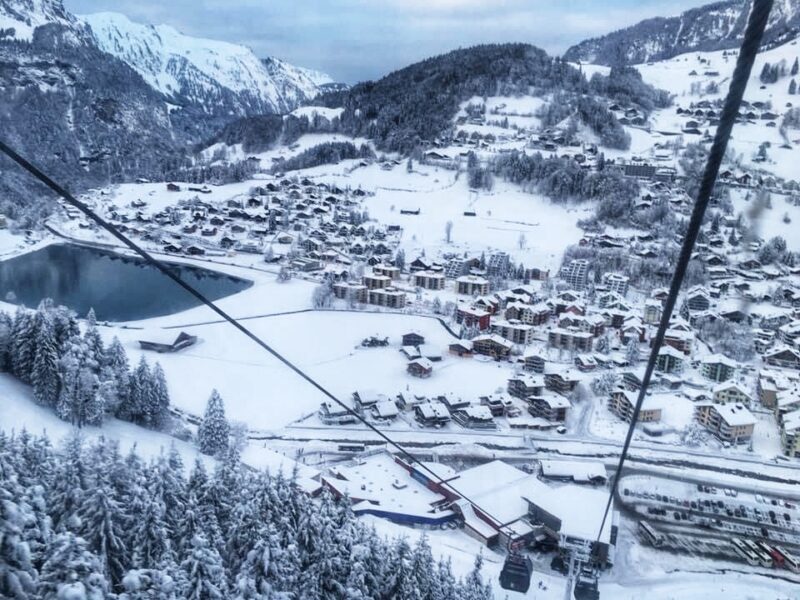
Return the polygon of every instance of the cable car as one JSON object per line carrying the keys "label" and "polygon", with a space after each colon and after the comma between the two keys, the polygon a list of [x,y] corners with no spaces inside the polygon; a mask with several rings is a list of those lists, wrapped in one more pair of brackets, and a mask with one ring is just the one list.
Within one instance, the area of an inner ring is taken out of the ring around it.
{"label": "cable car", "polygon": [[532,572],[532,561],[528,557],[518,553],[512,553],[507,556],[500,574],[499,579],[500,584],[503,589],[524,593],[529,590]]}
{"label": "cable car", "polygon": [[598,586],[598,579],[595,573],[583,571],[577,576],[573,594],[575,599],[576,600],[599,600],[600,596]]}

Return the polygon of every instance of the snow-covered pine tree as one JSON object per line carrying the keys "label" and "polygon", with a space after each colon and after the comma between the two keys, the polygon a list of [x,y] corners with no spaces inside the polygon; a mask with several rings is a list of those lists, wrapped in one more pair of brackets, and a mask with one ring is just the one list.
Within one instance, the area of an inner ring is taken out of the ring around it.
{"label": "snow-covered pine tree", "polygon": [[150,405],[148,411],[150,418],[151,426],[158,429],[164,427],[169,421],[169,411],[170,399],[165,375],[160,363],[156,362],[151,372],[150,383],[150,387],[147,399]]}
{"label": "snow-covered pine tree", "polygon": [[87,487],[87,471],[83,456],[83,440],[77,432],[68,437],[64,445],[64,456],[58,477],[54,477],[52,486],[50,490],[49,514],[52,520],[54,529],[59,531],[72,527],[74,517],[78,511],[83,501]]}
{"label": "snow-covered pine tree", "polygon": [[58,399],[60,386],[59,367],[59,359],[54,326],[50,315],[45,314],[37,333],[37,340],[35,346],[35,355],[31,378],[34,396],[38,403],[44,406],[55,407]]}
{"label": "snow-covered pine tree", "polygon": [[56,408],[57,413],[60,418],[80,427],[88,424],[95,425],[102,423],[104,411],[102,404],[102,396],[98,394],[99,380],[95,373],[96,363],[91,355],[84,339],[78,336],[74,336],[66,343],[66,352],[60,361],[61,383],[61,388]]}
{"label": "snow-covered pine tree", "polygon": [[26,505],[14,498],[21,493],[11,476],[10,469],[4,468],[0,463],[0,473],[4,478],[3,486],[0,486],[0,597],[21,600],[33,599],[36,588],[36,573],[30,558],[30,549],[22,534],[27,520],[31,518],[30,511]]}
{"label": "snow-covered pine tree", "polygon": [[85,541],[71,532],[64,532],[54,537],[48,549],[48,559],[41,568],[38,593],[40,598],[47,600],[79,598],[101,599],[106,597],[108,585],[103,573],[103,568],[98,558],[87,549]]}
{"label": "snow-covered pine tree", "polygon": [[223,400],[216,389],[214,389],[208,401],[203,419],[198,430],[198,442],[200,451],[206,454],[214,455],[227,449],[229,440],[229,425],[225,416]]}
{"label": "snow-covered pine tree", "polygon": [[12,349],[11,354],[12,372],[25,383],[30,383],[35,357],[36,329],[35,314],[20,306],[15,315],[12,328]]}
{"label": "snow-covered pine tree", "polygon": [[130,383],[130,366],[126,352],[119,339],[115,336],[107,347],[103,361],[106,368],[113,374],[118,406],[114,410],[118,410],[119,406],[127,400]]}
{"label": "snow-covered pine tree", "polygon": [[121,583],[127,564],[127,553],[123,539],[123,533],[128,518],[115,497],[113,489],[100,469],[95,465],[94,481],[77,514],[80,521],[78,533],[87,542],[87,549],[97,556],[103,568],[103,573],[112,586]]}
{"label": "snow-covered pine tree", "polygon": [[11,367],[12,332],[13,325],[13,321],[6,311],[0,311],[0,371],[8,371]]}
{"label": "snow-covered pine tree", "polygon": [[475,560],[474,567],[462,585],[462,592],[458,597],[464,600],[484,600],[492,598],[491,585],[484,582],[481,572],[483,563],[483,555],[479,553]]}
{"label": "snow-covered pine tree", "polygon": [[163,507],[155,498],[147,497],[143,509],[133,524],[131,532],[132,548],[132,564],[139,569],[148,569],[157,568],[163,560],[172,556],[169,533],[164,520]]}
{"label": "snow-covered pine tree", "polygon": [[186,576],[187,584],[183,592],[183,597],[198,600],[214,600],[226,598],[228,593],[228,586],[225,571],[223,567],[222,560],[216,549],[212,547],[202,533],[197,533],[192,540],[190,554],[181,564],[181,568]]}
{"label": "snow-covered pine tree", "polygon": [[90,309],[86,318],[86,330],[83,336],[91,356],[97,365],[98,373],[103,364],[105,357],[105,350],[102,338],[99,333],[94,310]]}
{"label": "snow-covered pine tree", "polygon": [[118,409],[117,416],[121,419],[143,424],[145,423],[146,407],[147,397],[150,379],[150,368],[144,356],[142,356],[135,370],[130,374],[127,397],[121,402]]}

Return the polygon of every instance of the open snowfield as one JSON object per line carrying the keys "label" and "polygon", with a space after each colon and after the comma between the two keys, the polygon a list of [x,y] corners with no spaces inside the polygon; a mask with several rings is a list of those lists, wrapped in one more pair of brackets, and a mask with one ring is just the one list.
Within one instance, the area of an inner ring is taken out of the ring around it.
{"label": "open snowfield", "polygon": [[[555,269],[560,263],[562,252],[567,245],[578,242],[582,233],[575,222],[592,214],[593,204],[586,203],[573,207],[558,205],[540,195],[523,192],[517,186],[498,180],[491,192],[470,192],[464,175],[456,180],[454,171],[425,166],[415,167],[416,172],[410,176],[402,166],[388,172],[374,164],[345,175],[321,177],[321,181],[373,191],[375,195],[364,199],[370,217],[381,223],[400,225],[403,229],[401,244],[409,260],[424,250],[429,258],[445,252],[478,254],[483,251],[497,250],[509,252],[513,261],[532,267]],[[445,240],[445,228],[448,221],[453,223],[450,245]],[[420,215],[400,215],[402,209],[420,210]],[[526,236],[523,248],[519,247],[520,235]],[[464,216],[464,211],[474,211],[477,216]]]}
{"label": "open snowfield", "polygon": [[[306,312],[245,321],[246,326],[343,400],[348,400],[356,389],[367,389],[393,396],[398,393],[441,394],[448,392],[477,399],[478,395],[491,393],[505,386],[509,372],[494,362],[486,363],[447,355],[447,346],[453,339],[436,319],[398,314],[327,312]],[[174,405],[195,414],[202,414],[211,389],[216,388],[225,400],[227,413],[231,419],[244,422],[252,429],[278,429],[317,410],[325,396],[226,323],[181,328],[200,338],[197,344],[179,353],[159,355],[145,351],[148,360],[159,360],[165,369]],[[443,350],[444,359],[434,367],[434,375],[421,381],[406,374],[407,359],[399,352],[400,335],[414,330],[425,336],[426,342]],[[140,331],[106,329],[104,336],[119,335],[133,363],[139,360],[138,340],[146,334]],[[373,335],[388,336],[391,346],[384,348],[360,348],[360,341]]]}

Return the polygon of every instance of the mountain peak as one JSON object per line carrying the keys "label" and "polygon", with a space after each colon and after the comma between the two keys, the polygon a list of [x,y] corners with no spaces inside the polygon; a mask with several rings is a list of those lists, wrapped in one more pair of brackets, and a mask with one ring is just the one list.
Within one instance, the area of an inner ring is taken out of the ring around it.
{"label": "mountain peak", "polygon": [[300,68],[273,58],[262,61],[247,47],[229,42],[194,37],[182,33],[170,25],[150,25],[138,23],[119,13],[103,12],[80,17],[92,30],[98,45],[102,50],[119,58],[140,74],[149,85],[175,103],[198,105],[204,112],[236,114],[249,114],[267,112],[288,112],[306,100],[318,95],[320,84],[332,82],[327,75]]}

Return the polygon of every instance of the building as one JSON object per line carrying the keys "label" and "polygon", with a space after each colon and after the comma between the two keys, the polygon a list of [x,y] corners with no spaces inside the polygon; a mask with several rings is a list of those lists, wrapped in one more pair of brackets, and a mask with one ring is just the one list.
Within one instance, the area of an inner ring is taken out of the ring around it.
{"label": "building", "polygon": [[716,354],[706,357],[702,361],[701,372],[704,377],[713,381],[722,382],[732,378],[735,373],[736,363],[723,355],[719,354]]}
{"label": "building", "polygon": [[783,343],[791,347],[797,347],[800,336],[800,320],[794,320],[781,326],[778,330],[778,339]]}
{"label": "building", "polygon": [[709,402],[700,402],[695,405],[695,417],[698,422],[723,442],[734,444],[749,443],[752,437],[756,421],[755,416],[742,404],[726,404],[722,405]]}
{"label": "building", "polygon": [[462,324],[466,327],[470,328],[474,327],[481,331],[489,329],[490,325],[491,313],[485,310],[476,307],[468,306],[459,306],[456,311],[456,319],[457,323]]}
{"label": "building", "polygon": [[401,309],[405,307],[406,303],[406,297],[405,293],[394,288],[372,289],[368,290],[368,303],[373,305],[396,309]]}
{"label": "building", "polygon": [[686,355],[690,355],[694,336],[692,332],[673,328],[666,331],[664,339],[664,344],[672,347]]}
{"label": "building", "polygon": [[546,360],[539,352],[528,352],[523,357],[523,368],[528,371],[543,374],[545,370]]}
{"label": "building", "polygon": [[509,356],[513,347],[513,343],[496,334],[483,334],[472,338],[473,352],[493,357],[497,359],[506,358]]}
{"label": "building", "polygon": [[576,331],[571,329],[555,328],[550,331],[548,335],[548,344],[552,347],[569,351],[584,352],[591,352],[593,345],[593,336],[590,332]]}
{"label": "building", "polygon": [[427,378],[432,374],[433,368],[433,364],[429,359],[422,357],[410,361],[407,365],[407,371],[410,375],[421,378]]}
{"label": "building", "polygon": [[534,326],[539,326],[547,323],[550,319],[551,311],[549,307],[543,303],[539,303],[535,305],[531,305],[518,302],[512,302],[507,305],[504,317],[508,320],[517,320],[523,323]]}
{"label": "building", "polygon": [[561,278],[567,282],[571,288],[579,291],[584,289],[588,281],[588,272],[589,262],[585,259],[572,259],[569,264],[564,266],[561,271]]}
{"label": "building", "polygon": [[713,388],[713,397],[714,401],[720,404],[741,404],[749,407],[751,401],[751,396],[736,382],[726,381],[719,384]]}
{"label": "building", "polygon": [[173,353],[192,345],[197,342],[197,336],[190,335],[184,332],[180,332],[177,336],[173,333],[169,332],[163,333],[160,332],[151,336],[146,340],[139,340],[140,348],[144,350],[149,350],[161,353]]}
{"label": "building", "polygon": [[649,299],[645,302],[643,318],[645,324],[652,325],[657,325],[660,321],[662,315],[663,307],[662,303],[660,301],[653,299]]}
{"label": "building", "polygon": [[629,279],[628,277],[618,273],[609,272],[604,274],[602,278],[602,282],[610,291],[618,294],[624,298],[627,294],[629,285]]}
{"label": "building", "polygon": [[534,328],[530,325],[524,324],[518,321],[501,321],[492,322],[490,330],[515,344],[524,345],[530,344],[533,340]]}
{"label": "building", "polygon": [[800,409],[784,415],[781,425],[781,442],[784,455],[790,457],[800,457]]}
{"label": "building", "polygon": [[686,299],[687,305],[690,311],[707,311],[710,307],[710,300],[708,292],[702,287],[697,286],[690,289],[687,293]]}
{"label": "building", "polygon": [[566,397],[554,394],[549,394],[544,396],[538,395],[529,396],[525,399],[528,404],[528,411],[531,416],[544,419],[551,422],[565,422],[568,410],[571,408],[571,403]]}
{"label": "building", "polygon": [[771,366],[781,367],[800,370],[800,352],[791,348],[785,347],[773,349],[764,355],[764,363]]}
{"label": "building", "polygon": [[[623,420],[629,422],[631,421],[639,393],[627,390],[619,389],[612,392],[608,405],[609,410]],[[660,422],[662,415],[662,407],[654,400],[652,396],[645,396],[637,421],[642,423],[653,422]]]}
{"label": "building", "polygon": [[504,252],[497,252],[490,255],[490,256],[486,263],[486,271],[489,276],[505,276],[509,270],[510,260],[508,253]]}
{"label": "building", "polygon": [[335,297],[340,299],[349,300],[361,303],[366,304],[368,299],[368,292],[365,285],[348,282],[336,282],[333,286],[333,292]]}
{"label": "building", "polygon": [[382,264],[378,264],[373,266],[372,270],[374,275],[387,277],[391,280],[395,280],[400,278],[401,273],[401,269],[397,267],[390,265]]}
{"label": "building", "polygon": [[464,275],[456,279],[456,292],[459,294],[472,296],[477,295],[481,296],[489,294],[489,281],[482,277],[473,275]]}
{"label": "building", "polygon": [[428,427],[442,427],[450,421],[450,414],[446,406],[441,402],[437,400],[421,403],[414,407],[414,418],[422,425]]}
{"label": "building", "polygon": [[519,374],[509,379],[507,388],[510,395],[518,398],[525,399],[531,396],[540,396],[544,393],[545,386],[544,377],[536,376],[529,374]]}
{"label": "building", "polygon": [[392,282],[391,278],[384,275],[374,274],[365,274],[362,279],[364,286],[369,290],[388,288]]}
{"label": "building", "polygon": [[686,356],[671,346],[664,345],[659,351],[656,361],[655,369],[659,371],[668,374],[679,373],[683,371]]}
{"label": "building", "polygon": [[430,271],[421,271],[413,274],[413,283],[415,287],[430,290],[441,290],[445,288],[446,277],[442,273]]}

